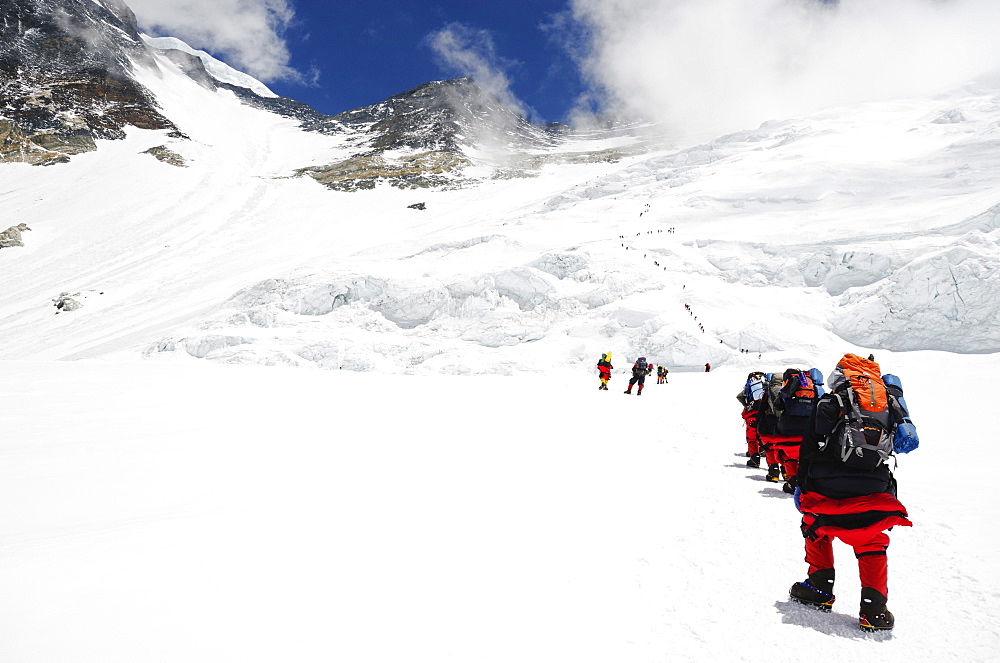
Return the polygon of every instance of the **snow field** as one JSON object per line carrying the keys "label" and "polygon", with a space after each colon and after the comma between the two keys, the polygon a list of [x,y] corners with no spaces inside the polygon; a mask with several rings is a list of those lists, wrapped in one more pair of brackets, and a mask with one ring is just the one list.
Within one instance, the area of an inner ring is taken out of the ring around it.
{"label": "snow field", "polygon": [[848,661],[876,650],[887,660],[987,661],[999,643],[995,547],[986,527],[998,492],[988,463],[968,462],[955,472],[950,447],[982,438],[979,421],[950,415],[963,406],[964,396],[914,376],[996,370],[993,357],[883,353],[882,366],[901,375],[922,439],[921,449],[899,459],[900,494],[916,526],[890,533],[890,604],[899,622],[892,636],[864,636],[856,629],[857,571],[850,549],[838,544],[838,601],[832,614],[818,613],[787,602],[787,587],[805,574],[797,517],[789,497],[745,465],[737,393],[745,372],[671,373],[669,385],[649,384],[642,397],[624,396],[625,376],[616,374],[607,393],[586,370],[498,377],[401,376],[181,362],[6,362],[0,393],[13,407],[0,414],[0,498],[3,502],[0,618],[6,626],[0,657],[12,661],[330,660],[381,661],[404,657],[446,660],[772,660],[794,650],[821,648],[829,661]]}

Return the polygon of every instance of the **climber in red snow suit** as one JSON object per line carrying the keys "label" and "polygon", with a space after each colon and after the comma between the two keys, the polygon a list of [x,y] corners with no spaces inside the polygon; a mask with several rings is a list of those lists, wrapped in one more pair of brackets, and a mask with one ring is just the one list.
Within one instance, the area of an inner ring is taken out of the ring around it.
{"label": "climber in red snow suit", "polygon": [[599,372],[600,382],[599,390],[607,390],[613,367],[606,354],[602,354],[602,357],[597,366]]}
{"label": "climber in red snow suit", "polygon": [[737,393],[736,398],[744,408],[741,415],[745,423],[745,434],[747,446],[747,467],[760,468],[760,445],[757,430],[757,421],[764,398],[760,397],[754,400],[754,392],[750,384],[760,384],[763,390],[763,384],[755,381],[764,379],[765,374],[755,370],[748,375],[746,387]]}
{"label": "climber in red snow suit", "polygon": [[[906,508],[896,497],[896,480],[884,462],[872,470],[855,468],[842,461],[835,443],[829,443],[838,420],[843,414],[836,398],[838,387],[842,392],[847,382],[841,368],[844,362],[866,361],[853,355],[845,355],[828,381],[831,391],[820,399],[814,410],[801,445],[800,481],[796,494],[796,504],[802,514],[802,531],[805,538],[805,560],[808,565],[808,578],[791,586],[789,594],[793,600],[828,610],[834,601],[833,589],[835,576],[832,539],[837,538],[853,548],[858,562],[862,588],[859,622],[862,629],[868,631],[893,629],[894,617],[887,608],[888,588],[887,555],[889,537],[886,531],[895,526],[911,526]],[[874,375],[880,375],[878,364],[871,362]]]}
{"label": "climber in red snow suit", "polygon": [[[793,439],[797,442],[802,438],[791,438],[778,434],[778,415],[773,406],[772,399],[765,395],[758,409],[756,421],[756,433],[760,451],[764,452],[768,470],[766,480],[774,482],[781,482],[781,457],[778,450],[778,443],[786,443]],[[772,389],[773,379],[765,387],[769,393]]]}
{"label": "climber in red snow suit", "polygon": [[749,467],[760,467],[760,444],[757,429],[757,421],[762,403],[762,399],[748,403],[744,408],[741,415],[745,422],[745,432],[747,447],[747,454],[750,459],[748,462]]}

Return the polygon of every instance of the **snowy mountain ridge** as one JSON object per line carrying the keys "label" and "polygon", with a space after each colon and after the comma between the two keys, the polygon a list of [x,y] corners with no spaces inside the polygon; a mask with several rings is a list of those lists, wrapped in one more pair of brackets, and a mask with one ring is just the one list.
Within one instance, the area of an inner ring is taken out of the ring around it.
{"label": "snowy mountain ridge", "polygon": [[[210,76],[204,59],[190,48],[147,48],[123,4],[113,12],[83,0],[49,0],[62,8],[88,7],[85,17],[128,35],[130,78],[166,125],[128,126],[52,170],[2,163],[11,226],[28,223],[27,245],[0,252],[5,293],[0,330],[3,357],[86,358],[121,352],[152,357],[187,355],[218,361],[416,373],[511,373],[554,362],[587,365],[611,344],[629,356],[644,352],[679,368],[747,362],[742,351],[791,353],[843,343],[899,351],[997,352],[1000,307],[992,295],[1000,279],[997,219],[1000,162],[994,147],[1000,119],[1000,92],[989,79],[930,97],[860,104],[772,122],[695,145],[665,146],[619,130],[582,133],[535,126],[486,98],[469,79],[429,83],[372,106],[330,117]],[[684,303],[699,305],[698,323],[684,315]],[[4,57],[26,57],[20,45]],[[42,19],[17,3],[22,16]]]}
{"label": "snowy mountain ridge", "polygon": [[169,51],[174,50],[185,52],[196,57],[201,60],[206,70],[212,77],[221,82],[248,89],[260,97],[278,97],[269,88],[258,80],[225,64],[204,51],[193,48],[178,38],[172,37],[153,37],[143,34],[141,36],[145,44],[154,49]]}
{"label": "snowy mountain ridge", "polygon": [[[569,128],[560,126],[536,127],[486,94],[470,79],[430,82],[368,107],[327,116],[298,101],[277,96],[262,83],[175,38],[140,35],[134,15],[124,3],[109,0],[108,4],[88,0],[5,0],[0,7],[5,18],[0,49],[0,104],[7,109],[0,121],[0,162],[23,162],[39,165],[63,164],[77,154],[97,149],[95,139],[121,139],[124,126],[174,130],[172,137],[185,138],[140,81],[148,75],[161,76],[163,67],[174,67],[209,90],[233,93],[245,104],[297,120],[306,131],[347,135],[346,149],[333,163],[312,165],[303,162],[286,174],[309,174],[329,188],[345,190],[367,189],[382,181],[404,188],[468,185],[495,171],[498,153],[503,161],[509,153],[553,144]],[[165,146],[156,146],[154,156],[174,165],[183,165],[183,159]],[[474,163],[480,166],[476,175],[467,172]],[[505,167],[505,177],[516,172]],[[484,150],[494,156],[483,159]]]}

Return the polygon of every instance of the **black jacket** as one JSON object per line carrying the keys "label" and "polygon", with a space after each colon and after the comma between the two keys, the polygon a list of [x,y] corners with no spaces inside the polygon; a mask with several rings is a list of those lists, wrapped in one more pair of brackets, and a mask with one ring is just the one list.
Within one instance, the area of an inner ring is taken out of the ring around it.
{"label": "black jacket", "polygon": [[800,448],[800,460],[799,475],[802,492],[814,492],[833,499],[843,499],[884,492],[895,495],[895,482],[889,468],[884,463],[871,471],[853,468],[842,462],[832,445],[823,445],[841,417],[840,407],[832,394],[826,394],[819,400],[810,417]]}

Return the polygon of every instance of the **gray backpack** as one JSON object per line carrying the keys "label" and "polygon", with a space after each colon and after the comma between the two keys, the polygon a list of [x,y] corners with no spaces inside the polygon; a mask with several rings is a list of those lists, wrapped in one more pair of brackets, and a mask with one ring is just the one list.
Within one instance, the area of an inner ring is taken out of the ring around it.
{"label": "gray backpack", "polygon": [[838,453],[840,460],[849,466],[859,469],[872,470],[888,460],[893,454],[893,440],[895,425],[891,411],[891,395],[890,406],[881,411],[871,411],[865,408],[866,403],[860,402],[852,387],[834,392],[833,397],[837,402],[843,415],[831,433],[820,445],[821,451],[831,444]]}

